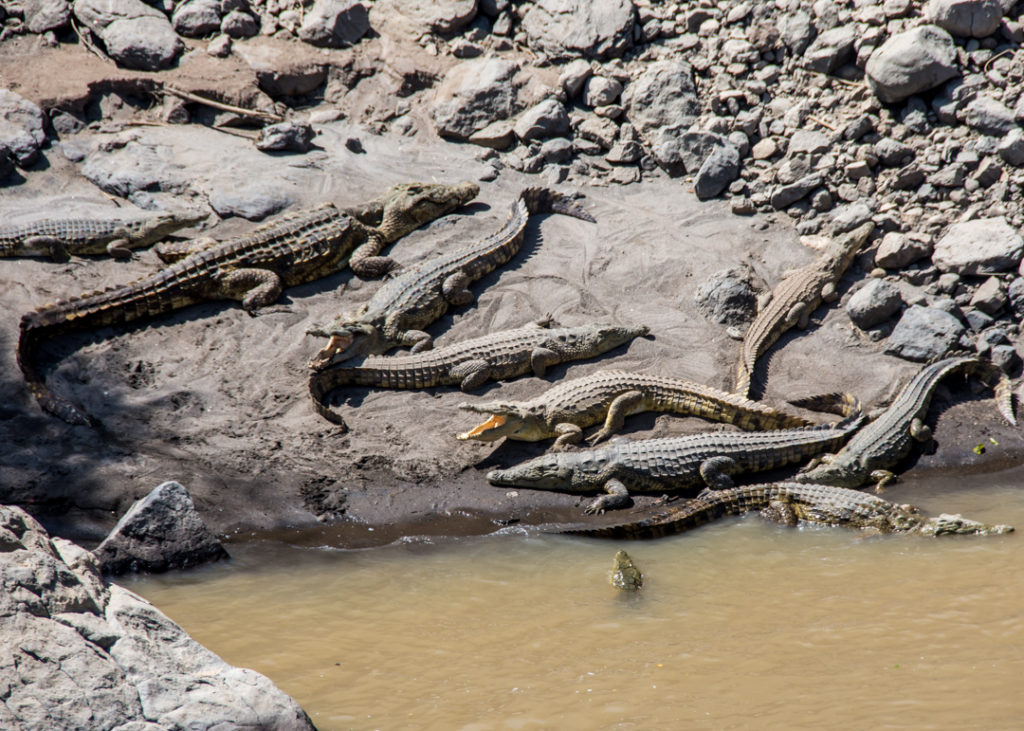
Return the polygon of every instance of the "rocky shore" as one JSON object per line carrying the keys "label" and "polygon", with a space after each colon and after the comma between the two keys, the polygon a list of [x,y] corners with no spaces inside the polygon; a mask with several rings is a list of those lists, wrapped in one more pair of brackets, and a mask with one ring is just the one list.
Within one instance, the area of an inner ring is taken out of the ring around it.
{"label": "rocky shore", "polygon": [[[957,350],[973,351],[1020,377],[1024,310],[1024,3],[1007,0],[708,1],[300,0],[21,0],[0,8],[0,213],[9,224],[75,214],[99,217],[187,209],[207,214],[179,236],[236,236],[271,216],[326,201],[354,206],[406,180],[480,183],[478,202],[398,241],[390,253],[403,264],[496,230],[522,186],[543,185],[579,192],[596,225],[551,216],[528,225],[523,254],[474,286],[477,304],[451,312],[430,330],[441,345],[550,316],[565,326],[603,319],[648,325],[654,335],[598,361],[551,369],[549,380],[615,367],[675,375],[730,390],[742,332],[783,272],[808,263],[828,239],[872,222],[872,238],[839,283],[840,302],[817,310],[809,330],[784,335],[756,375],[766,402],[837,390],[853,392],[871,407],[884,402],[925,362]],[[304,332],[362,304],[377,287],[346,272],[292,289],[258,318],[231,304],[203,304],[132,327],[66,333],[45,347],[49,382],[98,418],[102,428],[71,427],[38,410],[14,362],[19,315],[48,302],[139,278],[161,266],[153,252],[141,250],[131,260],[11,258],[0,259],[0,446],[0,503],[20,506],[54,532],[95,546],[133,502],[167,479],[186,484],[204,522],[218,535],[300,528],[334,544],[366,545],[417,532],[486,532],[497,523],[549,521],[578,515],[581,499],[566,494],[507,491],[485,484],[485,471],[539,454],[543,445],[456,443],[454,434],[469,427],[458,390],[353,391],[349,434],[317,417],[306,396],[306,362],[319,346]],[[284,700],[272,722],[258,703],[265,679],[195,649],[187,671],[235,679],[216,690],[237,700],[192,700],[168,678],[153,686],[127,652],[159,652],[131,633],[148,623],[174,642],[188,643],[179,629],[135,596],[100,581],[91,557],[12,506],[3,513],[12,538],[4,556],[66,579],[42,588],[39,571],[3,570],[11,632],[46,622],[44,650],[11,650],[40,663],[28,687],[78,652],[103,666],[102,693],[65,710],[110,728],[182,727],[197,707],[259,727],[304,728],[305,714]],[[1024,461],[1024,437],[1001,422],[990,403],[956,388],[939,394],[936,453],[919,457],[917,468],[997,469]],[[707,428],[685,420],[647,415],[624,430],[660,436]],[[524,399],[541,389],[535,378],[487,386],[487,398]],[[13,716],[30,729],[47,701],[28,699]]]}

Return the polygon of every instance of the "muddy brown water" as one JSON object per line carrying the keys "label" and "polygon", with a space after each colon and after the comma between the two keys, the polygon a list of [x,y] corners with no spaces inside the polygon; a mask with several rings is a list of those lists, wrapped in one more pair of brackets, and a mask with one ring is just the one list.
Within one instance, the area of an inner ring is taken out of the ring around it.
{"label": "muddy brown water", "polygon": [[[233,561],[196,571],[127,581],[126,586],[144,595],[225,660],[263,672],[304,706],[320,730],[372,729],[725,728],[1020,728],[1024,699],[1024,467],[995,474],[965,475],[920,474],[887,491],[889,499],[916,503],[930,513],[959,512],[976,519],[1016,524],[1021,532],[1007,536],[926,538],[907,536],[867,537],[852,530],[778,527],[752,516],[726,520],[674,538],[640,543],[515,534],[456,539],[416,539],[367,550],[301,547],[272,540],[231,544]],[[607,583],[616,549],[626,548],[646,576],[639,595],[622,595]]]}

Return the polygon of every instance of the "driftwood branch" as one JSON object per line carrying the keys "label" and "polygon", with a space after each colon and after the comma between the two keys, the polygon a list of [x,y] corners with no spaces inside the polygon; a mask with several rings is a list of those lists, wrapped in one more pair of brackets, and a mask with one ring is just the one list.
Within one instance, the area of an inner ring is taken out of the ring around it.
{"label": "driftwood branch", "polygon": [[216,109],[276,123],[285,121],[283,117],[276,114],[247,109],[223,103],[189,92],[166,85],[162,87],[165,92],[189,101],[206,105]]}

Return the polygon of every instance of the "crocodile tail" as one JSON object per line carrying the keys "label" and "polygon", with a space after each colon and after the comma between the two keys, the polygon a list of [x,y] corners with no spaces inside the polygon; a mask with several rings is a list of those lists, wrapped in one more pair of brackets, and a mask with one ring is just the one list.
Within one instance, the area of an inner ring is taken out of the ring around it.
{"label": "crocodile tail", "polygon": [[994,394],[999,411],[1006,421],[1015,427],[1017,424],[1014,402],[1014,395],[1010,378],[1002,372],[994,388]]}
{"label": "crocodile tail", "polygon": [[738,364],[736,376],[736,383],[733,393],[738,396],[749,399],[749,395],[751,387],[751,375],[750,371],[746,366],[742,359]]}
{"label": "crocodile tail", "polygon": [[353,369],[341,368],[334,368],[324,370],[314,371],[310,374],[309,383],[309,390],[314,410],[324,418],[347,431],[347,425],[341,414],[334,410],[327,404],[325,397],[338,386],[350,382],[349,376]]}
{"label": "crocodile tail", "polygon": [[547,213],[557,213],[573,217],[590,222],[596,222],[593,216],[583,208],[572,198],[560,192],[542,187],[531,187],[523,190],[520,195],[530,214]]}
{"label": "crocodile tail", "polygon": [[788,401],[791,405],[809,410],[835,414],[844,417],[856,416],[863,412],[863,404],[855,395],[843,392],[826,393]]}
{"label": "crocodile tail", "polygon": [[35,356],[38,348],[47,337],[46,327],[37,323],[35,311],[22,316],[17,353],[17,361],[29,389],[37,401],[41,409],[72,425],[87,426],[95,426],[94,421],[69,401],[58,396],[49,389],[40,370]]}

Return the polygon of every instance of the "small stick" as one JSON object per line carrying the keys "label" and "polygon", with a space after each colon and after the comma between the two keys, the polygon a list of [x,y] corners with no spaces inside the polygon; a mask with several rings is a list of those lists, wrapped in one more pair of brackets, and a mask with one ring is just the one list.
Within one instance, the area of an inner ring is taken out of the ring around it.
{"label": "small stick", "polygon": [[838,129],[838,128],[814,116],[808,115],[807,119],[813,122],[834,132]]}
{"label": "small stick", "polygon": [[259,119],[267,120],[273,122],[281,122],[285,121],[283,117],[279,115],[270,113],[247,109],[215,101],[193,93],[184,91],[167,85],[163,85],[163,90],[168,93],[190,101],[203,104],[220,110],[234,113]]}

